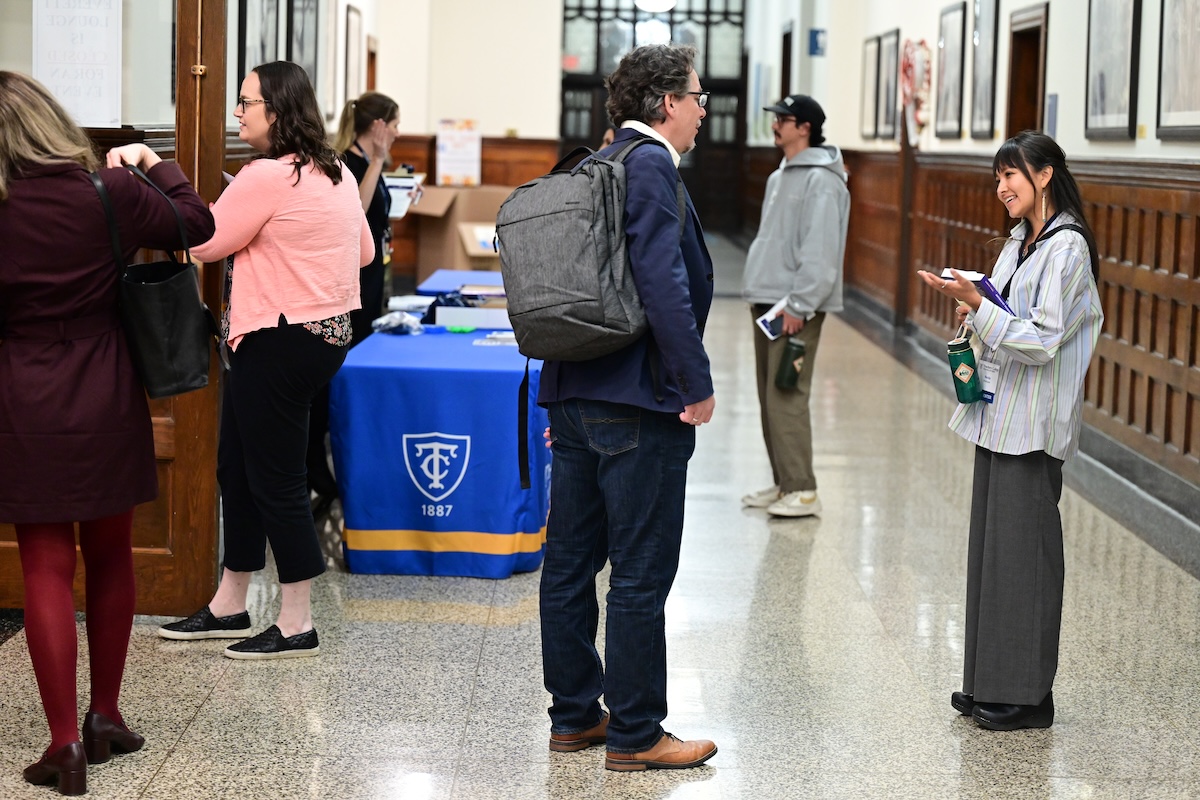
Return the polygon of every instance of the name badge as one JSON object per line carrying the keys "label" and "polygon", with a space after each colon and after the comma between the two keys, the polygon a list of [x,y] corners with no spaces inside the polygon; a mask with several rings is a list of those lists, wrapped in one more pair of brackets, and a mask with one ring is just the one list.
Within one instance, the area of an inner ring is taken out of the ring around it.
{"label": "name badge", "polygon": [[994,399],[998,381],[999,368],[997,363],[990,361],[984,360],[979,363],[978,370],[982,388],[982,397],[983,401],[990,404]]}

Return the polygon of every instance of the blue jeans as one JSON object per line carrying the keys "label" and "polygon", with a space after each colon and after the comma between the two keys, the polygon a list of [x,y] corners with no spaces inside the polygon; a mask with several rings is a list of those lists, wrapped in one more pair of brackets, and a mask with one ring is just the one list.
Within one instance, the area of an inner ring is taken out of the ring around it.
{"label": "blue jeans", "polygon": [[[687,464],[695,447],[695,428],[680,421],[677,415],[602,401],[572,400],[550,404],[549,413],[553,446],[551,501],[540,593],[541,629],[545,686],[554,699],[549,711],[553,733],[576,733],[597,724],[603,714],[598,700],[603,693],[610,715],[607,732],[607,749],[620,753],[644,752],[662,737],[661,721],[667,716],[665,627],[664,607],[678,567],[682,531]],[[602,663],[594,643],[599,622],[595,577],[608,560],[612,566],[607,604],[606,663]]]}

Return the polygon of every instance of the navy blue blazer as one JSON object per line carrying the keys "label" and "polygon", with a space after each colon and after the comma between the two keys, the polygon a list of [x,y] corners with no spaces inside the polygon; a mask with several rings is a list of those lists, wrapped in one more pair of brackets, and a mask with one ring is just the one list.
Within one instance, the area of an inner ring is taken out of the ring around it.
{"label": "navy blue blazer", "polygon": [[[631,345],[608,355],[582,362],[546,361],[542,370],[538,400],[540,404],[571,399],[589,399],[623,403],[661,412],[683,412],[684,406],[707,399],[714,394],[709,362],[701,340],[713,296],[712,261],[704,242],[701,224],[685,188],[687,221],[681,238],[676,186],[679,174],[665,146],[641,145],[626,157],[627,193],[625,223],[630,269],[649,323],[649,332]],[[600,152],[608,157],[625,142],[642,135],[631,129],[620,129],[612,145]]]}

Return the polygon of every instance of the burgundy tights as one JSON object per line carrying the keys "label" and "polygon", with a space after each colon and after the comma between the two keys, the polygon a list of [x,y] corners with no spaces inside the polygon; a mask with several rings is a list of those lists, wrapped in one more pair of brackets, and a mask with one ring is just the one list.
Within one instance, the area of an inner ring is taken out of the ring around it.
{"label": "burgundy tights", "polygon": [[[15,525],[25,586],[25,630],[32,661],[52,737],[50,753],[79,739],[76,691],[77,638],[72,587],[76,564],[74,523],[60,523]],[[121,724],[118,702],[132,624],[135,598],[132,552],[132,509],[117,515],[79,523],[79,541],[86,572],[86,627],[90,659],[91,709]]]}

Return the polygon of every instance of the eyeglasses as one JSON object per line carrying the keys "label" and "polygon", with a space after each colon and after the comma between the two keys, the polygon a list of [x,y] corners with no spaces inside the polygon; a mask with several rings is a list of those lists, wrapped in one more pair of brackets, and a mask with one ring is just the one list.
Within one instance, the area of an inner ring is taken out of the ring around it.
{"label": "eyeglasses", "polygon": [[706,107],[710,92],[706,91],[689,91],[685,94],[694,95],[697,97],[697,103],[700,108]]}
{"label": "eyeglasses", "polygon": [[799,124],[796,117],[792,115],[775,114],[775,122],[780,125],[782,125],[788,122]]}
{"label": "eyeglasses", "polygon": [[269,104],[270,101],[263,99],[251,99],[239,96],[235,105],[240,109],[241,113],[246,113],[246,107],[250,105],[261,104]]}

